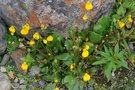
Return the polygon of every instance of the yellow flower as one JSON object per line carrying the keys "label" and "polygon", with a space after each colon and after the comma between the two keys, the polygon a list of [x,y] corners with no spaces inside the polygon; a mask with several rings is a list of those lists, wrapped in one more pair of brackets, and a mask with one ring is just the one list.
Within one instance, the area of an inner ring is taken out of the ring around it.
{"label": "yellow flower", "polygon": [[57,86],[54,90],[60,90]]}
{"label": "yellow flower", "polygon": [[75,64],[71,64],[70,67],[70,69],[72,72],[75,66]]}
{"label": "yellow flower", "polygon": [[36,43],[35,42],[34,40],[30,40],[29,43],[30,46],[32,46]]}
{"label": "yellow flower", "polygon": [[26,29],[22,29],[21,32],[22,35],[27,35],[29,32],[30,31]]}
{"label": "yellow flower", "polygon": [[117,21],[120,29],[124,27],[125,25],[125,23],[119,20]]}
{"label": "yellow flower", "polygon": [[30,28],[29,24],[24,24],[26,25],[22,26],[21,34],[23,35],[27,35],[29,32]]}
{"label": "yellow flower", "polygon": [[53,82],[58,83],[58,80],[57,79]]}
{"label": "yellow flower", "polygon": [[83,20],[86,21],[88,19],[86,13],[83,17]]}
{"label": "yellow flower", "polygon": [[14,36],[14,34],[16,30],[15,31],[15,26],[11,26],[9,29],[9,30],[12,36],[13,34]]}
{"label": "yellow flower", "polygon": [[85,9],[89,11],[90,10],[94,7],[93,6],[91,2],[89,1],[87,1],[85,7]]}
{"label": "yellow flower", "polygon": [[131,24],[133,21],[133,20],[131,16],[131,15],[128,16],[128,20]]}
{"label": "yellow flower", "polygon": [[29,24],[25,24],[22,28],[26,30],[30,30],[30,28]]}
{"label": "yellow flower", "polygon": [[43,43],[46,44],[47,44],[47,40],[45,39],[43,39]]}
{"label": "yellow flower", "polygon": [[33,36],[34,39],[39,40],[40,38],[40,36],[38,32],[36,32]]}
{"label": "yellow flower", "polygon": [[22,70],[25,70],[25,72],[28,68],[28,66],[26,62],[23,62],[21,66]]}
{"label": "yellow flower", "polygon": [[89,48],[89,45],[85,45],[85,49],[88,50],[89,50],[90,46]]}
{"label": "yellow flower", "polygon": [[83,49],[82,56],[84,58],[88,57],[89,56],[89,52],[85,49]]}
{"label": "yellow flower", "polygon": [[51,35],[47,37],[47,41],[53,41],[53,35],[52,37]]}
{"label": "yellow flower", "polygon": [[90,75],[87,73],[85,73],[83,77],[83,80],[86,82],[90,80]]}

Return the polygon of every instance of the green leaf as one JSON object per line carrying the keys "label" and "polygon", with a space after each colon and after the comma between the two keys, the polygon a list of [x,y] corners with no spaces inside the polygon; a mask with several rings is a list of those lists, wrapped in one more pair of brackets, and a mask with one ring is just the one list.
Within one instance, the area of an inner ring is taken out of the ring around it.
{"label": "green leaf", "polygon": [[119,45],[117,43],[114,48],[114,53],[117,54],[119,53]]}
{"label": "green leaf", "polygon": [[104,67],[104,73],[108,80],[108,82],[111,78],[111,73],[113,69],[114,67],[115,69],[115,63],[113,61],[109,63]]}
{"label": "green leaf", "polygon": [[54,89],[56,86],[55,82],[54,84],[52,83],[51,83],[47,85],[45,89],[46,90],[54,90]]}
{"label": "green leaf", "polygon": [[108,61],[104,59],[100,59],[102,60],[99,60],[93,63],[92,65],[99,65],[104,64]]}
{"label": "green leaf", "polygon": [[71,59],[71,55],[70,57],[69,53],[63,53],[63,54],[55,56],[55,59],[60,60],[70,60]]}
{"label": "green leaf", "polygon": [[73,45],[73,42],[71,40],[67,39],[65,42],[65,46],[67,50],[71,50]]}
{"label": "green leaf", "polygon": [[117,12],[118,15],[124,15],[126,11],[126,10],[123,6],[122,4],[118,9]]}
{"label": "green leaf", "polygon": [[102,36],[94,32],[90,32],[89,39],[92,43],[97,43],[101,41],[102,40]]}
{"label": "green leaf", "polygon": [[98,21],[94,27],[94,32],[100,34],[102,36],[103,36],[107,33],[110,26],[110,17],[108,16],[102,16]]}
{"label": "green leaf", "polygon": [[29,66],[33,63],[35,62],[35,61],[30,54],[27,54],[25,57],[21,58],[23,61],[27,62]]}
{"label": "green leaf", "polygon": [[51,81],[52,80],[52,76],[50,75],[46,75],[45,77],[44,75],[44,80],[47,81]]}

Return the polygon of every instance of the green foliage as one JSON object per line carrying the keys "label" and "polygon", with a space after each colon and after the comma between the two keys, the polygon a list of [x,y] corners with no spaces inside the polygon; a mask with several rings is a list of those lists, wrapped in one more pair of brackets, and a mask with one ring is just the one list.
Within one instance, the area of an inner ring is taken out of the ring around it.
{"label": "green foliage", "polygon": [[72,76],[68,76],[68,75],[62,80],[62,84],[65,84],[67,86],[68,90],[83,90],[83,86],[82,85],[77,79],[78,78],[73,78]]}
{"label": "green foliage", "polygon": [[[135,34],[135,30],[133,22],[129,22],[128,17],[130,14],[132,19],[135,18],[135,1],[133,0],[122,0],[118,0],[116,4],[116,7],[112,14],[108,16],[103,16],[94,24],[89,25],[87,28],[80,29],[78,28],[70,27],[67,31],[67,37],[62,37],[61,33],[50,31],[44,36],[41,35],[41,37],[39,40],[35,40],[35,45],[31,45],[27,44],[27,39],[23,39],[25,40],[23,42],[19,42],[17,36],[6,35],[6,38],[8,42],[7,50],[10,55],[12,51],[13,51],[18,48],[19,44],[22,43],[27,47],[25,48],[30,50],[25,57],[21,59],[26,62],[30,68],[31,66],[36,64],[40,69],[41,73],[37,77],[41,75],[43,79],[44,80],[48,83],[46,87],[45,86],[45,90],[52,90],[56,87],[63,87],[69,90],[81,90],[88,89],[88,87],[94,87],[95,90],[107,90],[105,85],[107,82],[103,82],[99,80],[102,76],[97,74],[99,74],[100,73],[107,77],[108,81],[111,81],[108,83],[112,83],[112,81],[116,80],[116,81],[121,78],[119,74],[117,73],[120,67],[123,70],[129,70],[135,66],[134,62],[135,58],[134,50],[131,51],[130,46],[129,48],[129,43],[133,43],[134,45]],[[91,80],[87,82],[83,82],[83,76],[86,72],[90,74],[91,78]],[[88,49],[89,54],[85,59],[82,55],[82,54],[86,49],[86,44]],[[47,36],[49,36],[50,34],[53,38],[54,39],[51,41],[47,41],[47,43],[43,43],[43,39],[47,40]],[[120,29],[120,24],[119,26],[118,20],[124,23],[124,27]],[[13,70],[13,68],[8,66],[8,68],[7,66],[8,71]],[[59,81],[58,83],[54,83],[55,78],[56,79],[60,80]],[[114,73],[117,75],[112,77],[112,73]],[[97,83],[102,85],[97,85],[93,83]],[[125,88],[129,89],[129,87]],[[102,73],[100,71],[102,70]]]}
{"label": "green foliage", "polygon": [[19,47],[19,42],[17,37],[15,36],[13,36],[6,34],[6,37],[5,37],[8,42],[7,43],[7,49],[8,53],[10,53]]}
{"label": "green foliage", "polygon": [[119,45],[117,43],[114,48],[114,50],[111,49],[113,48],[106,48],[108,47],[104,46],[105,51],[104,52],[102,51],[98,54],[100,54],[100,59],[94,62],[93,65],[103,65],[103,68],[104,74],[107,78],[109,81],[111,78],[111,73],[116,71],[118,68],[123,67],[127,68],[128,70],[128,65],[127,65],[125,53],[126,53],[125,50],[120,51],[119,49]]}
{"label": "green foliage", "polygon": [[27,62],[29,66],[35,62],[35,61],[30,54],[27,54],[25,57],[21,58],[24,62]]}

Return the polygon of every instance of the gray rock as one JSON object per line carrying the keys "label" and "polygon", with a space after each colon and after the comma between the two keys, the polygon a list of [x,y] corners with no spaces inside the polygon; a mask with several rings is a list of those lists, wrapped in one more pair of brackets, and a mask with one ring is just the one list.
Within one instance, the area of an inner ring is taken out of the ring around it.
{"label": "gray rock", "polygon": [[2,73],[6,72],[6,69],[3,65],[1,68],[0,66],[0,70]]}
{"label": "gray rock", "polygon": [[11,83],[7,75],[5,74],[0,73],[0,90],[11,90]]}
{"label": "gray rock", "polygon": [[5,40],[1,40],[3,41],[0,41],[0,55],[4,54],[5,50],[6,50],[7,42]]}
{"label": "gray rock", "polygon": [[7,54],[5,54],[0,64],[1,65],[3,66],[7,64],[5,63],[7,63],[9,59],[9,55]]}
{"label": "gray rock", "polygon": [[36,75],[40,73],[40,68],[37,66],[32,66],[31,70],[30,68],[30,73],[32,76]]}
{"label": "gray rock", "polygon": [[5,40],[4,39],[6,31],[6,29],[1,19],[0,18],[1,23],[0,21],[0,55],[1,55],[5,52],[7,44]]}
{"label": "gray rock", "polygon": [[[41,25],[41,23],[46,24],[50,27],[54,29],[63,33],[65,33],[67,28],[71,26],[71,25],[76,26],[80,28],[84,27],[83,26],[82,20],[82,16],[86,13],[85,6],[85,2],[88,0],[13,0],[15,1],[7,0],[1,0],[0,5],[0,14],[2,19],[10,25],[14,25],[18,27],[17,33],[19,34],[21,26],[25,24],[25,23],[29,23],[32,28],[39,28]],[[94,21],[95,21],[100,17],[103,15],[107,15],[113,6],[115,2],[115,0],[89,0],[91,1],[93,5],[93,9],[91,10],[92,16],[90,19],[91,19]],[[84,23],[87,25],[89,22]],[[29,34],[28,36],[30,36]],[[88,15],[88,12],[87,13]]]}
{"label": "gray rock", "polygon": [[24,78],[23,80],[22,78],[19,83],[22,84],[25,82]]}
{"label": "gray rock", "polygon": [[26,89],[26,85],[20,85],[19,88],[22,89]]}
{"label": "gray rock", "polygon": [[37,82],[32,82],[31,85],[35,87],[38,87],[39,85],[39,83]]}
{"label": "gray rock", "polygon": [[39,85],[43,88],[45,87],[45,81],[41,81],[43,80],[39,81]]}
{"label": "gray rock", "polygon": [[20,85],[18,84],[20,83],[13,83],[12,86],[13,89],[18,89]]}

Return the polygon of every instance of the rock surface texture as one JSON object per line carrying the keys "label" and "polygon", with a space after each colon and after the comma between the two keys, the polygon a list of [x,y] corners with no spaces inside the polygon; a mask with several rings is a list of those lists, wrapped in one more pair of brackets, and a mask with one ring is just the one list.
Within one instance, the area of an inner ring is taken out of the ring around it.
{"label": "rock surface texture", "polygon": [[4,36],[6,32],[6,28],[5,27],[1,22],[2,20],[0,18],[0,55],[2,55],[5,51],[7,43],[6,42],[4,39]]}
{"label": "rock surface texture", "polygon": [[[77,25],[78,27],[82,27],[83,25],[82,26],[83,21],[82,20],[82,16],[86,13],[85,6],[85,2],[88,0],[0,0],[0,18],[1,18],[9,25],[14,25],[18,27],[19,28],[23,25],[27,23],[29,23],[32,28],[38,28],[43,24],[47,25],[55,30],[59,31],[63,33],[64,33],[66,29],[72,25]],[[96,21],[99,17],[103,15],[107,15],[112,7],[113,7],[115,0],[89,0],[92,2],[93,6],[93,9],[88,13],[91,13],[92,17],[90,18],[94,21]],[[21,30],[17,30],[19,35],[19,31]],[[89,22],[86,22],[86,26],[88,23]]]}
{"label": "rock surface texture", "polygon": [[1,72],[0,77],[0,90],[11,90],[11,83],[7,75],[6,74],[2,74]]}

